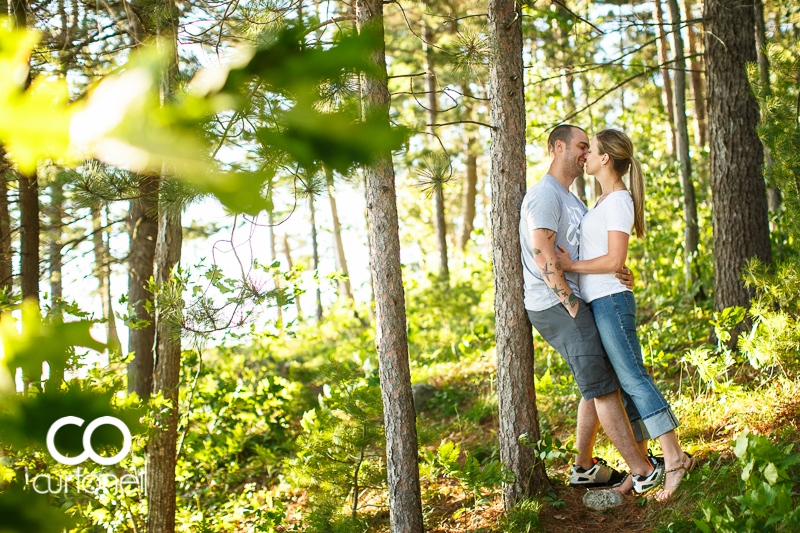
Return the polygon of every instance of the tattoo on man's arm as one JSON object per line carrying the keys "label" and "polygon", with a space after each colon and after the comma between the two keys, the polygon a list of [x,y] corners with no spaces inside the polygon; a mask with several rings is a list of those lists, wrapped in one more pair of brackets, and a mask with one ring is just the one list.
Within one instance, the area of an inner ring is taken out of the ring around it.
{"label": "tattoo on man's arm", "polygon": [[557,285],[553,287],[552,288],[552,289],[555,295],[557,296],[562,292],[564,292],[564,289],[559,288]]}
{"label": "tattoo on man's arm", "polygon": [[545,231],[549,232],[547,238],[548,241],[552,240],[553,238],[556,234],[556,232],[552,230],[547,230]]}
{"label": "tattoo on man's arm", "polygon": [[536,257],[537,256],[541,254],[541,250],[540,250],[537,248],[533,248],[533,253]]}
{"label": "tattoo on man's arm", "polygon": [[569,305],[570,307],[574,307],[579,304],[577,298],[574,293],[569,295]]}
{"label": "tattoo on man's arm", "polygon": [[547,279],[548,283],[550,280],[550,275],[554,273],[555,272],[548,269],[548,264],[545,264],[545,266],[543,272],[542,272]]}
{"label": "tattoo on man's arm", "polygon": [[555,264],[555,269],[561,271],[562,269],[562,267],[560,261],[556,261]]}

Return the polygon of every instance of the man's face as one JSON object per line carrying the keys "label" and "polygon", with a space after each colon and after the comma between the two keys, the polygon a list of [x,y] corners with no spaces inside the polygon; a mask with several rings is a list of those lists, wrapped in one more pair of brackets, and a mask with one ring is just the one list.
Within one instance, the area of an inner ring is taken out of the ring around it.
{"label": "man's face", "polygon": [[585,132],[577,128],[573,128],[573,134],[568,146],[566,146],[562,155],[564,162],[564,169],[570,177],[576,178],[582,175],[584,171],[584,166],[590,150],[590,144],[589,139]]}

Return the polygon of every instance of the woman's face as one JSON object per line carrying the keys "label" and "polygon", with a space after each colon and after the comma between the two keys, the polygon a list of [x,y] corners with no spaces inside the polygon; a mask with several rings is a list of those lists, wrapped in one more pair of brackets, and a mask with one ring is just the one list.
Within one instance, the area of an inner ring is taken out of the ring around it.
{"label": "woman's face", "polygon": [[604,156],[601,156],[597,145],[597,140],[595,136],[590,143],[590,152],[587,158],[585,168],[586,173],[593,176],[597,176],[602,166],[602,160]]}

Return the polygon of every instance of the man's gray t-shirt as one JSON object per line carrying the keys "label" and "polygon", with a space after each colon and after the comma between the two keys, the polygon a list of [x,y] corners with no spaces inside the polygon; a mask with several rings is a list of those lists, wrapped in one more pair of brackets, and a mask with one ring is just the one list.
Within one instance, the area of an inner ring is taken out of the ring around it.
{"label": "man's gray t-shirt", "polygon": [[[561,245],[575,262],[579,257],[580,229],[581,221],[588,209],[579,198],[567,190],[552,176],[548,174],[527,190],[521,208],[520,233],[524,281],[524,298],[525,308],[532,311],[541,311],[562,303],[546,284],[534,260],[533,259],[531,229],[549,229],[557,232],[556,248]],[[576,296],[580,298],[579,285],[579,273],[566,273],[567,282]]]}

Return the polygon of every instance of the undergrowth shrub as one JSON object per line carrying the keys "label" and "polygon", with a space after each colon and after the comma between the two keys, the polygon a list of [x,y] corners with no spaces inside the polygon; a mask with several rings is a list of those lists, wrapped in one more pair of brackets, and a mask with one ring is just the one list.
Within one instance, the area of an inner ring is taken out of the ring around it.
{"label": "undergrowth shrub", "polygon": [[704,520],[693,520],[702,533],[736,533],[797,531],[800,527],[800,508],[794,504],[792,490],[800,479],[793,467],[800,463],[800,455],[791,452],[793,445],[782,447],[775,444],[767,437],[745,433],[737,439],[734,450],[742,470],[739,486],[739,494],[724,501],[724,511],[706,499],[701,504]]}

